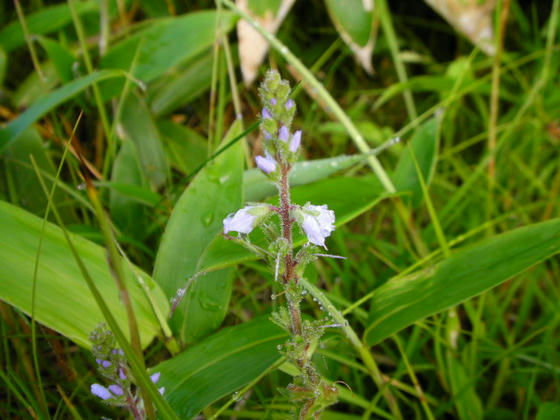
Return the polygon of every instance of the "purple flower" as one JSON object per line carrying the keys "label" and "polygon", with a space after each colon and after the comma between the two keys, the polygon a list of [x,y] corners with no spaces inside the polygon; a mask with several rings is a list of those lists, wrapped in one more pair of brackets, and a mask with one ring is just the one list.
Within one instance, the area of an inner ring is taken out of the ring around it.
{"label": "purple flower", "polygon": [[272,117],[267,108],[263,108],[261,115],[262,115],[262,119],[272,119]]}
{"label": "purple flower", "polygon": [[163,395],[165,391],[165,387],[162,387],[158,389],[159,393],[162,395]]}
{"label": "purple flower", "polygon": [[271,98],[270,100],[270,104],[273,106],[275,106],[277,104],[277,100],[275,98]]}
{"label": "purple flower", "polygon": [[289,149],[292,153],[296,153],[299,148],[301,141],[302,130],[297,130],[293,135],[291,141],[289,145]]}
{"label": "purple flower", "polygon": [[119,372],[119,376],[121,380],[126,380],[126,374],[125,374],[123,369],[121,368],[120,367],[118,374]]}
{"label": "purple flower", "polygon": [[247,234],[251,232],[254,227],[256,217],[248,212],[253,206],[249,206],[239,210],[234,214],[229,214],[223,222],[224,226],[224,233],[228,234],[227,233],[231,231],[235,231]]}
{"label": "purple flower", "polygon": [[268,174],[275,171],[277,162],[267,153],[265,153],[265,156],[257,156],[255,159],[257,165],[259,169],[261,169],[264,173]]}
{"label": "purple flower", "polygon": [[151,380],[154,384],[158,382],[159,379],[161,374],[160,372],[157,372],[155,373],[150,376]]}
{"label": "purple flower", "polygon": [[291,99],[289,99],[285,104],[285,109],[289,111],[294,105],[294,101]]}
{"label": "purple flower", "polygon": [[116,396],[120,396],[124,393],[122,388],[118,385],[114,384],[108,387],[111,392]]}
{"label": "purple flower", "polygon": [[280,129],[278,137],[280,140],[286,143],[287,143],[290,135],[288,128],[286,126],[282,126]]}
{"label": "purple flower", "polygon": [[259,205],[250,205],[239,210],[234,214],[229,214],[223,222],[224,226],[224,233],[234,231],[246,234],[250,233],[252,231],[256,224],[257,219],[261,218],[267,215],[270,210],[269,206],[265,204]]}
{"label": "purple flower", "polygon": [[96,384],[92,384],[90,390],[92,394],[102,399],[102,400],[106,400],[113,397],[111,396],[114,396],[110,393],[108,389],[103,386],[99,384],[95,383]]}
{"label": "purple flower", "polygon": [[328,237],[335,228],[334,224],[335,218],[334,211],[328,209],[327,205],[317,206],[307,203],[301,210],[302,221],[300,221],[302,227],[308,238],[308,241],[316,245],[325,247],[325,238]]}
{"label": "purple flower", "polygon": [[271,138],[272,137],[271,134],[266,131],[264,131],[264,136],[266,141],[269,141]]}

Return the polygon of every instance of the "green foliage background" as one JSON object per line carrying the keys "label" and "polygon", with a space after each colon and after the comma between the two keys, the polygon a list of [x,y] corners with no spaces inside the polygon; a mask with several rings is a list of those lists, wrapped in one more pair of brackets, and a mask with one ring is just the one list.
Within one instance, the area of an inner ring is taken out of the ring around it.
{"label": "green foliage background", "polygon": [[[288,418],[290,406],[278,390],[288,383],[295,367],[285,363],[277,349],[288,336],[267,317],[276,304],[274,276],[250,252],[220,235],[223,218],[247,201],[274,200],[275,188],[254,166],[254,157],[263,150],[256,123],[260,109],[256,86],[242,83],[236,25],[243,17],[230,1],[37,0],[0,4],[0,339],[0,418],[127,418],[125,411],[105,406],[88,391],[98,381],[87,335],[102,320],[112,327],[139,383],[154,402],[161,418]],[[294,126],[303,130],[303,156],[292,172],[293,202],[326,204],[337,213],[337,229],[328,240],[329,252],[347,258],[319,260],[306,271],[304,309],[309,317],[330,317],[342,327],[329,328],[316,352],[316,362],[324,376],[338,385],[341,401],[324,412],[324,419],[411,418],[510,419],[557,419],[560,408],[559,262],[560,240],[560,158],[559,1],[498,0],[493,17],[494,33],[503,33],[503,50],[489,58],[424,3],[376,1],[374,10],[365,10],[362,1],[298,0],[275,35],[266,34],[271,46],[256,83],[270,66],[292,81],[298,112]],[[371,73],[355,59],[355,49],[374,41]],[[279,10],[281,1],[248,1],[255,17]],[[144,365],[162,373],[163,399],[149,381]],[[169,321],[170,302],[181,286],[188,291]],[[387,142],[398,135],[402,141],[387,148]],[[135,328],[128,321],[131,307],[135,315]],[[131,305],[119,299],[127,289]],[[258,245],[264,240],[256,233],[251,239]],[[379,155],[366,152],[381,147]]]}

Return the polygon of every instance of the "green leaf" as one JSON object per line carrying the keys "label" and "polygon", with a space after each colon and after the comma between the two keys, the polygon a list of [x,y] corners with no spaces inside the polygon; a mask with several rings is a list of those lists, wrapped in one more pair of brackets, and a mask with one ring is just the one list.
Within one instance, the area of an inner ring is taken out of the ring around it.
{"label": "green leaf", "polygon": [[[342,38],[352,50],[366,71],[372,73],[371,57],[376,34],[374,30],[373,19],[373,7],[374,1],[354,0],[325,0],[326,6],[332,21]],[[366,10],[366,3],[370,7]]]}
{"label": "green leaf", "polygon": [[124,134],[125,139],[134,143],[144,174],[149,181],[152,188],[156,190],[163,186],[166,182],[168,175],[168,167],[162,142],[158,131],[152,116],[142,98],[134,93],[130,93],[127,97],[123,105],[120,117],[120,126]]}
{"label": "green leaf", "polygon": [[[36,289],[36,299],[35,312],[37,321],[55,330],[82,346],[91,347],[88,335],[98,323],[105,320],[82,276],[60,228],[51,223],[47,223],[43,239]],[[0,272],[0,299],[30,315],[34,264],[43,220],[13,205],[0,201],[0,258],[3,262],[3,268]],[[122,330],[128,335],[128,325],[126,312],[119,298],[118,290],[107,263],[105,249],[76,235],[71,234],[72,240],[103,297]],[[134,275],[127,269],[127,282],[139,329],[142,345],[147,346],[161,329],[149,302]],[[154,300],[164,315],[168,313],[169,305],[166,297],[156,283],[146,274],[136,267],[135,275],[140,276],[148,288]]]}
{"label": "green leaf", "polygon": [[0,49],[0,86],[2,86],[4,82],[4,78],[6,73],[7,61],[7,55],[5,51],[1,48]]}
{"label": "green leaf", "polygon": [[[370,209],[378,202],[385,197],[384,190],[374,174],[363,178],[340,177],[326,180],[312,184],[294,188],[291,193],[292,201],[297,204],[304,204],[308,201],[316,205],[328,204],[329,209],[334,210],[336,217],[335,225],[340,226]],[[210,271],[248,261],[256,259],[253,253],[241,246],[218,235],[200,260],[199,271]],[[297,231],[293,241],[296,246],[304,243],[305,239],[301,233]],[[264,246],[264,238],[257,234],[253,242],[259,246]]]}
{"label": "green leaf", "polygon": [[[171,18],[164,18],[152,21],[147,28],[139,30],[122,41],[112,46],[105,56],[100,61],[101,68],[113,68],[129,70],[135,54],[137,54],[137,59],[134,71],[134,76],[146,83],[153,80],[174,67],[184,63],[209,48],[215,40],[216,28],[216,11],[202,11]],[[221,11],[222,34],[230,31],[236,18],[231,12]],[[120,92],[123,83],[112,84],[103,86],[103,96],[108,98]]]}
{"label": "green leaf", "polygon": [[[146,209],[138,200],[122,193],[125,188],[132,189],[148,189],[148,182],[143,173],[136,148],[133,142],[129,141],[125,141],[116,157],[112,170],[110,187],[111,187],[109,208],[110,208],[111,217],[116,226],[124,233],[138,239],[142,240],[146,235]],[[113,187],[120,184],[120,189]]]}
{"label": "green leaf", "polygon": [[72,54],[65,48],[57,42],[45,37],[37,37],[37,39],[46,52],[50,60],[53,64],[57,75],[62,83],[66,83],[73,79],[72,67],[76,60]]}
{"label": "green leaf", "polygon": [[369,320],[369,325],[365,332],[365,340],[372,345],[378,343],[398,331],[429,316],[456,305],[494,287],[560,251],[560,219],[555,219],[550,221],[519,228],[484,241],[476,245],[454,252],[451,257],[424,271],[402,278],[389,281],[375,290],[370,305],[372,309]]}
{"label": "green leaf", "polygon": [[163,115],[171,112],[183,105],[192,101],[201,95],[209,89],[211,81],[213,54],[209,50],[197,59],[190,62],[180,70],[166,77],[161,79],[161,82],[153,84],[148,91],[149,105],[155,115]]}
{"label": "green leaf", "polygon": [[553,402],[547,402],[540,405],[536,416],[536,420],[557,420],[560,416],[560,404]]}
{"label": "green leaf", "polygon": [[198,167],[207,159],[208,153],[208,148],[206,140],[199,134],[190,128],[174,123],[170,121],[160,120],[157,125],[163,141],[166,154],[172,166],[186,174],[190,173]]}
{"label": "green leaf", "polygon": [[190,419],[207,406],[221,398],[230,394],[259,377],[280,359],[281,355],[276,347],[287,340],[288,334],[266,318],[258,318],[246,323],[224,329],[177,356],[157,366],[152,370],[162,372],[158,386],[164,386],[166,399],[182,419]]}
{"label": "green leaf", "polygon": [[[43,35],[57,30],[72,22],[69,6],[65,4],[54,6],[44,7],[36,13],[26,16],[26,21],[30,34],[35,35]],[[5,51],[9,52],[17,48],[25,43],[25,38],[20,23],[16,20],[6,26],[0,30],[0,44]],[[95,0],[75,2],[76,11],[78,15],[93,12],[99,10],[99,2]]]}
{"label": "green leaf", "polygon": [[277,13],[282,3],[282,0],[248,0],[247,4],[248,8],[252,13],[253,15],[265,18],[268,12],[269,16],[276,16]]}
{"label": "green leaf", "polygon": [[[353,166],[365,160],[366,156],[361,153],[356,155],[343,155],[332,158],[304,161],[295,163],[290,173],[290,185],[293,187],[312,183],[323,179],[333,174]],[[271,196],[277,194],[277,187],[271,180],[258,169],[250,169],[245,171],[243,176],[244,196],[246,201],[259,201]]]}
{"label": "green leaf", "polygon": [[[179,199],[167,224],[155,262],[154,277],[170,298],[176,295],[178,289],[185,287],[191,277],[198,272],[199,259],[207,247],[223,228],[222,220],[230,213],[241,207],[243,159],[241,143],[237,142],[200,171]],[[232,280],[229,270],[221,270],[206,275],[192,282],[171,320],[171,327],[182,341],[189,342],[208,333],[220,324],[226,313],[231,291]],[[227,144],[241,132],[241,123],[236,121],[222,143]]]}
{"label": "green leaf", "polygon": [[2,152],[6,146],[12,142],[28,127],[57,106],[70,99],[94,83],[111,78],[124,77],[125,73],[119,70],[105,70],[103,71],[95,72],[89,75],[73,81],[64,85],[58,89],[45,95],[38,100],[20,116],[16,119],[12,121],[4,128],[0,129],[0,152]]}
{"label": "green leaf", "polygon": [[435,117],[421,125],[413,136],[407,147],[403,151],[393,175],[393,179],[395,186],[399,192],[410,192],[410,202],[413,207],[417,207],[422,202],[423,196],[420,180],[418,174],[411,152],[412,150],[416,158],[426,184],[429,185],[434,173],[437,160],[438,150],[438,132],[441,118]]}
{"label": "green leaf", "polygon": [[344,34],[343,38],[350,37],[351,41],[357,45],[362,47],[366,45],[370,38],[372,30],[372,11],[366,11],[364,8],[363,0],[325,0],[326,5],[330,16],[338,30]]}
{"label": "green leaf", "polygon": [[474,381],[467,374],[465,369],[459,360],[455,359],[452,355],[448,355],[447,359],[448,363],[448,371],[449,379],[454,398],[455,403],[460,420],[481,420],[483,417],[483,408],[480,400],[474,388]]}

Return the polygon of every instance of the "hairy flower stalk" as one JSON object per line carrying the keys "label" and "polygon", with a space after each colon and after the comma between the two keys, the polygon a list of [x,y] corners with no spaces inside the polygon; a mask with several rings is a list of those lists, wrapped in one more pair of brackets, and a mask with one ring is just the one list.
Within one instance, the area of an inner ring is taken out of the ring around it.
{"label": "hairy flower stalk", "polygon": [[[299,373],[287,388],[286,394],[294,404],[296,417],[300,419],[318,418],[323,410],[337,401],[337,389],[318,373],[312,361],[313,352],[326,327],[322,321],[312,321],[302,318],[300,307],[303,291],[299,282],[307,265],[319,256],[318,246],[326,248],[325,240],[334,229],[335,213],[324,205],[298,205],[291,202],[289,179],[289,173],[293,164],[297,159],[303,133],[299,130],[292,133],[290,129],[296,109],[294,101],[289,98],[290,90],[288,82],[281,79],[277,71],[269,71],[259,90],[263,105],[260,128],[264,139],[264,156],[256,157],[256,165],[277,185],[279,197],[279,207],[263,203],[251,203],[224,219],[224,233],[237,232],[241,235],[236,239],[252,250],[256,246],[250,242],[250,232],[257,227],[266,227],[265,232],[269,241],[268,248],[264,253],[268,258],[276,279],[281,278],[280,285],[286,300],[286,306],[273,313],[272,320],[291,333],[291,338],[283,347],[283,352],[289,361],[298,368]],[[306,234],[308,242],[295,253],[292,236],[297,225]],[[279,229],[275,231],[267,222],[274,219],[275,214],[279,219]]]}

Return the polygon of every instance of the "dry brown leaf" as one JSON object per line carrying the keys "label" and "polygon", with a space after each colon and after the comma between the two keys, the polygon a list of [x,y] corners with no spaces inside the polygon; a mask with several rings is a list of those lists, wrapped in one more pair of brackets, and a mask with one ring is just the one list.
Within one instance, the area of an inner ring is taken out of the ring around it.
{"label": "dry brown leaf", "polygon": [[496,0],[487,0],[483,3],[479,5],[479,0],[426,0],[424,1],[443,17],[458,31],[463,34],[468,38],[483,51],[487,54],[492,56],[495,52],[495,48],[493,40],[493,32],[492,13],[496,4]]}
{"label": "dry brown leaf", "polygon": [[[250,85],[255,79],[257,75],[259,67],[265,58],[269,48],[268,42],[254,29],[245,20],[240,20],[237,24],[237,31],[239,42],[239,52],[241,69],[244,81],[246,85]],[[253,17],[268,32],[275,34],[296,0],[283,0],[275,16],[269,9],[264,16],[256,16],[248,7],[248,0],[237,0],[236,5],[241,9]]]}

